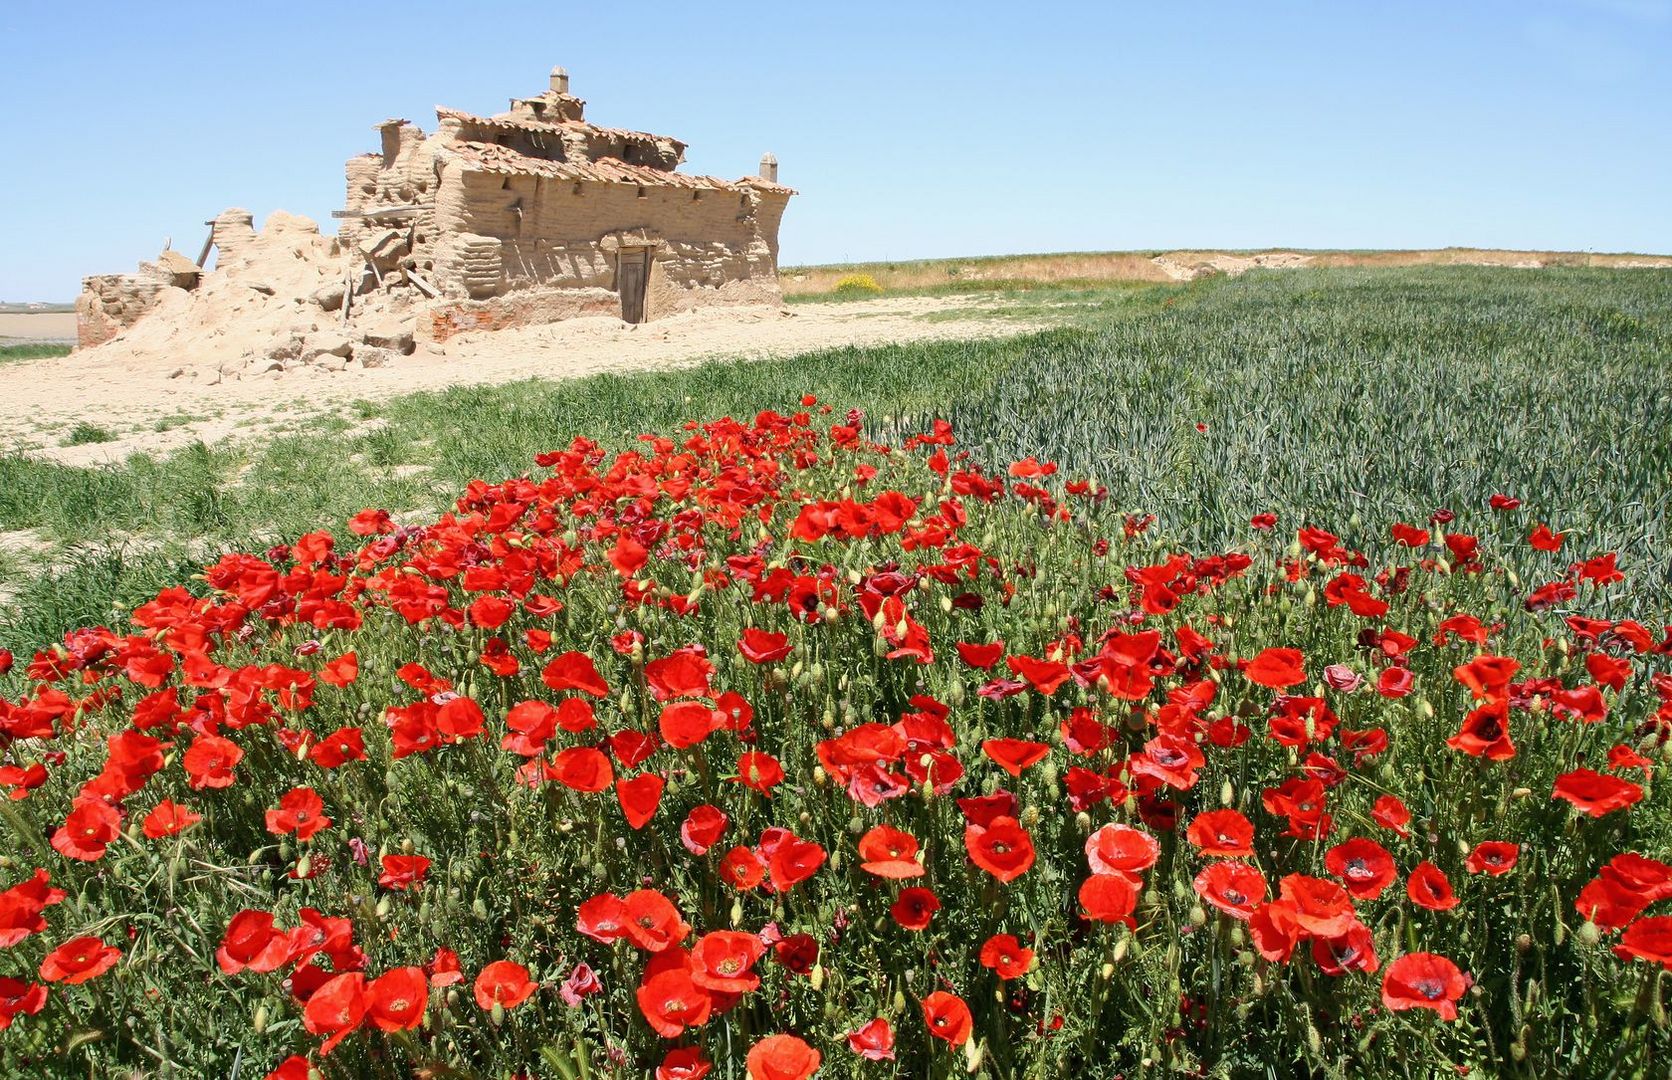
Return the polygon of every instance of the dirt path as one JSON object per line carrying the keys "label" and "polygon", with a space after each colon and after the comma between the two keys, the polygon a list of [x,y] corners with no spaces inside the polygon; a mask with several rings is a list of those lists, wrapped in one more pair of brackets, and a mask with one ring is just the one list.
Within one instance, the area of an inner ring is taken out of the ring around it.
{"label": "dirt path", "polygon": [[[425,347],[388,368],[332,372],[315,367],[211,385],[173,375],[185,364],[213,364],[213,356],[150,358],[123,356],[108,346],[93,353],[7,364],[0,375],[0,448],[77,465],[119,460],[134,452],[163,452],[197,441],[263,437],[307,418],[344,409],[352,403],[465,384],[491,384],[532,377],[564,378],[692,364],[710,358],[758,359],[849,345],[994,336],[1029,329],[1028,323],[993,318],[994,301],[969,298],[898,298],[777,308],[709,309],[633,327],[612,318],[581,318],[551,325],[455,336],[437,350]],[[78,424],[102,428],[103,432],[82,431],[81,438],[113,437],[66,446]]]}

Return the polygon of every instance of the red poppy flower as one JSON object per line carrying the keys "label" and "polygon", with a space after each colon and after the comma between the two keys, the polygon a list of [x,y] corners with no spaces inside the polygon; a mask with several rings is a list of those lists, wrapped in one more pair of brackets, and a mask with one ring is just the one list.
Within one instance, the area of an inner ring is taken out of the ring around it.
{"label": "red poppy flower", "polygon": [[1379,844],[1367,838],[1355,837],[1334,846],[1325,854],[1325,864],[1331,873],[1343,880],[1350,895],[1356,899],[1376,899],[1397,879],[1397,868],[1391,854]]}
{"label": "red poppy flower", "polygon": [[641,889],[630,893],[622,899],[626,918],[622,924],[626,935],[636,946],[648,952],[661,952],[683,941],[691,930],[691,926],[683,921],[678,910],[670,900],[661,893],[650,889]]}
{"label": "red poppy flower", "polygon": [[1469,689],[1475,698],[1480,699],[1499,697],[1504,694],[1510,681],[1520,669],[1520,662],[1510,657],[1481,654],[1468,663],[1454,668],[1454,675],[1457,681]]}
{"label": "red poppy flower", "polygon": [[549,662],[542,672],[542,681],[553,691],[576,690],[598,698],[606,697],[609,691],[608,685],[598,673],[590,656],[579,651],[568,651]]}
{"label": "red poppy flower", "polygon": [[1253,855],[1254,827],[1245,815],[1233,809],[1220,809],[1201,812],[1191,821],[1186,834],[1188,840],[1204,856],[1249,857]]}
{"label": "red poppy flower", "polygon": [[435,716],[436,729],[447,741],[458,742],[482,736],[485,729],[485,716],[479,704],[471,697],[459,696],[447,700],[438,710]]}
{"label": "red poppy flower", "polygon": [[728,816],[717,807],[707,804],[702,804],[692,809],[681,826],[681,842],[695,856],[702,856],[722,837],[729,822]]}
{"label": "red poppy flower", "polygon": [[577,910],[577,931],[604,944],[610,944],[624,936],[629,915],[623,900],[612,893],[602,893],[594,896],[580,904]]}
{"label": "red poppy flower", "polygon": [[37,983],[27,983],[19,979],[8,977],[0,977],[0,1032],[7,1030],[18,1015],[37,1015],[46,1006],[48,992],[45,985]]}
{"label": "red poppy flower", "polygon": [[409,890],[420,886],[426,877],[430,864],[430,859],[421,855],[402,855],[390,854],[382,857],[381,861],[382,871],[378,879],[378,884],[386,888],[401,890]]}
{"label": "red poppy flower", "polygon": [[276,835],[295,834],[298,840],[306,841],[332,824],[332,819],[323,814],[324,802],[313,789],[306,787],[291,788],[281,799],[279,809],[265,811],[265,823],[267,831]]}
{"label": "red poppy flower", "polygon": [[931,1035],[945,1041],[952,1047],[960,1046],[968,1040],[973,1030],[973,1018],[967,1004],[957,995],[944,991],[936,991],[924,998],[922,1004],[926,1025]]}
{"label": "red poppy flower", "polygon": [[539,986],[531,980],[529,971],[521,965],[507,959],[488,963],[479,973],[473,985],[475,1002],[484,1010],[491,1010],[496,1004],[507,1010],[517,1007],[528,999]]}
{"label": "red poppy flower", "polygon": [[1297,920],[1297,909],[1294,903],[1284,898],[1257,905],[1249,918],[1249,932],[1251,941],[1262,958],[1273,963],[1287,963],[1304,932]]}
{"label": "red poppy flower", "polygon": [[746,1057],[746,1067],[750,1080],[806,1080],[818,1070],[822,1062],[821,1053],[796,1036],[788,1034],[774,1034],[761,1039],[749,1051]]}
{"label": "red poppy flower", "polygon": [[1385,972],[1381,994],[1383,1006],[1395,1012],[1419,1008],[1434,1010],[1445,1021],[1455,1020],[1457,1015],[1456,1004],[1468,988],[1468,980],[1452,961],[1438,954],[1417,952],[1406,954],[1393,961]]}
{"label": "red poppy flower", "polygon": [[429,983],[432,987],[442,988],[464,981],[459,959],[456,953],[444,947],[438,947],[427,968]]}
{"label": "red poppy flower", "polygon": [[719,993],[742,993],[759,988],[761,977],[752,969],[765,952],[765,946],[758,935],[739,931],[721,930],[705,934],[695,942],[691,950],[692,979],[697,986]]}
{"label": "red poppy flower", "polygon": [[1003,656],[1005,644],[1002,640],[996,642],[980,644],[961,642],[956,643],[956,650],[964,663],[972,667],[983,670],[991,668]]}
{"label": "red poppy flower", "polygon": [[609,787],[614,779],[613,768],[607,756],[597,749],[590,747],[572,747],[559,752],[552,758],[548,774],[550,778],[576,791],[587,793],[599,792]]}
{"label": "red poppy flower", "polygon": [[229,739],[212,735],[199,735],[182,756],[182,765],[188,775],[188,785],[194,789],[215,789],[230,786],[234,781],[234,769],[243,756],[243,751]]}
{"label": "red poppy flower", "polygon": [[1137,880],[1140,874],[1154,865],[1160,854],[1160,845],[1152,835],[1142,830],[1123,825],[1111,824],[1098,829],[1087,838],[1084,849],[1091,871],[1095,874],[1125,874]]}
{"label": "red poppy flower", "polygon": [[428,984],[422,969],[413,966],[394,969],[371,981],[365,988],[366,1018],[381,1031],[412,1030],[422,1022],[428,998]]}
{"label": "red poppy flower", "polygon": [[1529,545],[1536,550],[1547,552],[1558,552],[1561,548],[1566,534],[1554,532],[1547,524],[1541,522],[1535,525],[1529,536]]}
{"label": "red poppy flower", "polygon": [[773,788],[784,781],[785,773],[779,762],[771,754],[755,751],[747,751],[739,755],[737,763],[737,781],[769,797]]}
{"label": "red poppy flower", "polygon": [[62,902],[68,895],[62,890],[50,888],[48,871],[38,868],[33,876],[0,893],[0,948],[11,947],[31,934],[44,931],[47,925],[43,915],[45,908]]}
{"label": "red poppy flower", "polygon": [[1444,873],[1432,863],[1425,860],[1413,868],[1407,880],[1407,894],[1412,901],[1425,908],[1438,911],[1452,910],[1460,903]]}
{"label": "red poppy flower", "polygon": [[1489,700],[1469,712],[1457,734],[1447,739],[1447,746],[1471,756],[1485,757],[1491,760],[1508,760],[1517,754],[1509,733],[1508,700],[1500,697]]}
{"label": "red poppy flower", "polygon": [[1362,923],[1356,923],[1344,934],[1331,938],[1317,937],[1312,940],[1312,954],[1321,971],[1333,977],[1339,977],[1349,972],[1372,973],[1379,968],[1380,962],[1375,950],[1373,935]]}
{"label": "red poppy flower", "polygon": [[1616,956],[1623,960],[1637,959],[1659,964],[1672,971],[1672,916],[1652,916],[1638,919],[1628,926],[1620,941],[1613,949]]}
{"label": "red poppy flower", "polygon": [[910,834],[886,825],[878,825],[867,832],[861,839],[858,846],[862,870],[879,877],[895,879],[914,878],[920,876],[926,871],[916,857],[920,849],[917,840]]}
{"label": "red poppy flower", "polygon": [[868,1060],[895,1060],[894,1046],[895,1038],[893,1030],[886,1018],[876,1017],[846,1036],[847,1044],[853,1053]]}
{"label": "red poppy flower", "polygon": [[1587,768],[1579,768],[1556,778],[1552,797],[1566,801],[1582,812],[1594,818],[1599,818],[1609,813],[1627,808],[1641,800],[1644,790],[1637,784],[1617,777],[1601,774]]}
{"label": "red poppy flower", "polygon": [[225,974],[232,975],[247,969],[262,973],[274,971],[295,959],[295,940],[291,935],[276,929],[274,915],[265,911],[246,909],[235,915],[230,921],[215,954],[218,966]]}
{"label": "red poppy flower", "polygon": [[104,973],[116,964],[122,955],[119,949],[107,945],[98,937],[82,936],[71,939],[47,954],[39,968],[40,978],[49,983],[61,982],[71,986],[84,983]]}
{"label": "red poppy flower", "polygon": [[745,629],[738,643],[738,652],[752,664],[764,664],[778,661],[787,657],[792,649],[787,634],[766,631],[751,627]]}
{"label": "red poppy flower", "polygon": [[1236,919],[1247,921],[1255,909],[1266,897],[1268,888],[1266,880],[1257,868],[1242,862],[1223,860],[1211,863],[1198,873],[1193,882],[1194,891],[1207,903]]}
{"label": "red poppy flower", "polygon": [[1520,848],[1518,844],[1500,841],[1486,841],[1477,845],[1467,858],[1465,865],[1467,870],[1472,873],[1484,873],[1490,876],[1499,876],[1509,873],[1515,866],[1518,860]]}
{"label": "red poppy flower", "polygon": [[1023,656],[1006,657],[1006,664],[1012,672],[1019,676],[1043,695],[1050,696],[1071,677],[1071,670],[1066,664]]}
{"label": "red poppy flower", "polygon": [[701,1080],[712,1070],[712,1062],[705,1056],[701,1047],[694,1046],[673,1049],[667,1053],[655,1071],[655,1080]]}
{"label": "red poppy flower", "polygon": [[921,931],[927,928],[933,916],[942,907],[938,897],[930,889],[919,887],[909,887],[901,890],[899,896],[890,909],[890,914],[902,928],[913,931]]}
{"label": "red poppy flower", "polygon": [[976,865],[1003,883],[1010,883],[1031,868],[1035,860],[1035,851],[1031,836],[1013,817],[996,817],[985,829],[974,824],[966,826],[965,835],[966,848],[970,858]]}
{"label": "red poppy flower", "polygon": [[808,976],[818,961],[820,949],[817,940],[809,934],[798,933],[777,941],[773,946],[774,961],[796,975]]}
{"label": "red poppy flower", "polygon": [[1305,679],[1303,663],[1305,658],[1300,650],[1291,648],[1266,648],[1258,656],[1243,662],[1242,669],[1246,678],[1259,685],[1279,690],[1302,683]]}
{"label": "red poppy flower", "polygon": [[1125,874],[1092,874],[1079,887],[1077,895],[1084,917],[1091,921],[1109,923],[1123,922],[1134,929],[1136,924],[1132,917],[1138,897],[1138,885]]}
{"label": "red poppy flower", "polygon": [[88,862],[96,861],[103,857],[109,844],[119,836],[121,819],[118,812],[99,798],[85,798],[78,800],[66,818],[65,823],[55,831],[50,841],[53,848],[66,858]]}
{"label": "red poppy flower", "polygon": [[1044,759],[1050,750],[1048,744],[1026,740],[1010,738],[986,739],[982,744],[983,753],[1013,776],[1019,777],[1023,770]]}
{"label": "red poppy flower", "polygon": [[1372,818],[1378,824],[1404,838],[1410,835],[1408,827],[1412,815],[1401,799],[1391,795],[1382,795],[1377,798],[1372,809]]}
{"label": "red poppy flower", "polygon": [[768,865],[753,848],[737,844],[722,857],[719,869],[721,879],[737,890],[747,892],[761,885],[768,873]]}
{"label": "red poppy flower", "polygon": [[662,740],[678,751],[697,745],[719,730],[719,720],[714,714],[714,707],[699,700],[676,700],[663,708],[657,720],[657,729],[662,735]]}
{"label": "red poppy flower", "polygon": [[663,777],[653,773],[645,773],[630,779],[623,778],[616,781],[615,788],[619,803],[629,826],[635,830],[642,829],[656,813],[665,784]]}
{"label": "red poppy flower", "polygon": [[689,1027],[703,1026],[710,1019],[714,1004],[714,996],[693,981],[690,957],[682,950],[675,948],[658,955],[647,967],[642,981],[635,991],[635,998],[646,1021],[657,1034],[664,1038],[677,1038]]}
{"label": "red poppy flower", "polygon": [[1018,979],[1032,968],[1035,952],[1023,946],[1013,934],[997,934],[989,938],[983,945],[979,955],[980,964],[994,971],[1001,980]]}
{"label": "red poppy flower", "polygon": [[311,762],[325,769],[337,769],[348,762],[366,760],[363,732],[358,728],[345,726],[322,738],[309,749],[308,757]]}
{"label": "red poppy flower", "polygon": [[367,1012],[366,981],[363,972],[355,971],[334,975],[315,990],[308,998],[303,1015],[303,1026],[310,1034],[329,1036],[320,1048],[321,1057],[330,1054],[340,1042],[360,1026]]}
{"label": "red poppy flower", "polygon": [[1294,921],[1299,928],[1312,935],[1329,937],[1344,933],[1357,920],[1349,894],[1341,886],[1323,879],[1291,873],[1280,880],[1280,897],[1292,905]]}

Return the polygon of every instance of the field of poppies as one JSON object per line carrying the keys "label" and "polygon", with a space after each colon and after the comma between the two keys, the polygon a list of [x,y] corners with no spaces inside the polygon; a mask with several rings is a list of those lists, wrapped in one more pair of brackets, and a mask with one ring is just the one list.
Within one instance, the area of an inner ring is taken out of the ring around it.
{"label": "field of poppies", "polygon": [[[1,655],[0,1061],[12,1075],[758,1078],[929,1076],[1656,1076],[1672,1063],[1672,807],[1660,775],[1672,762],[1672,635],[1664,602],[1663,505],[1596,507],[1540,471],[1414,511],[1396,496],[1331,517],[1201,495],[1202,516],[1153,517],[1122,483],[1156,467],[1106,435],[1110,419],[1063,402],[1067,423],[1006,435],[1019,416],[1040,415],[1071,369],[1036,365],[1017,384],[1041,390],[987,415],[905,408],[884,419],[807,394],[734,418],[707,413],[612,446],[568,429],[521,467],[468,480],[445,510],[420,519],[377,504],[181,576],[109,622]],[[1514,454],[1518,426],[1484,397],[1479,422],[1511,433],[1503,448],[1480,439],[1459,473]],[[1261,478],[1290,467],[1281,402],[1273,405]],[[1212,456],[1218,412],[1157,441]],[[1666,467],[1648,433],[1642,470],[1609,480],[1653,490]],[[1062,452],[1003,453],[1029,438]],[[1399,470],[1375,462],[1361,488]],[[1580,421],[1548,420],[1558,442]]]}

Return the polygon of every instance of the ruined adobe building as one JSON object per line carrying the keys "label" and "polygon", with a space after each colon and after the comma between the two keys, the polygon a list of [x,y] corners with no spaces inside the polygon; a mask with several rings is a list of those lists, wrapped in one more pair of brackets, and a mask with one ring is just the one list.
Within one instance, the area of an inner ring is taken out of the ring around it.
{"label": "ruined adobe building", "polygon": [[[89,277],[76,308],[82,346],[105,342],[166,305],[176,317],[187,309],[178,292],[200,304],[216,296],[248,306],[250,290],[298,311],[292,337],[338,329],[352,340],[361,324],[377,323],[377,338],[441,340],[456,332],[552,321],[578,315],[615,315],[632,324],[711,304],[778,304],[778,227],[792,190],[777,183],[777,160],[765,154],[757,175],[732,181],[677,172],[686,145],[672,137],[596,126],[584,120],[584,102],[570,93],[568,75],[559,67],[540,96],[512,99],[509,111],[489,117],[438,107],[438,129],[429,135],[404,119],[381,123],[381,149],[347,162],[347,200],[337,238],[323,237],[307,219],[276,213],[258,234],[247,211],[230,210],[218,216],[197,265],[171,251],[136,274]],[[270,351],[284,364],[309,348],[285,340]],[[211,246],[219,252],[214,271],[202,271]],[[387,333],[390,322],[407,324],[407,335]],[[229,291],[225,277],[243,285]]]}

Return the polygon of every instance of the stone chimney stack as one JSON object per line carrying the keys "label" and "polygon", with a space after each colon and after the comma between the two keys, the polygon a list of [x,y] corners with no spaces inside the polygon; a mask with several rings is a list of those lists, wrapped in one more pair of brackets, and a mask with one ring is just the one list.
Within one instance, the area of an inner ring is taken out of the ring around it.
{"label": "stone chimney stack", "polygon": [[766,152],[761,158],[758,175],[762,179],[775,184],[778,180],[778,159],[770,152]]}
{"label": "stone chimney stack", "polygon": [[569,76],[565,68],[559,66],[552,69],[550,75],[550,90],[556,94],[569,95]]}

